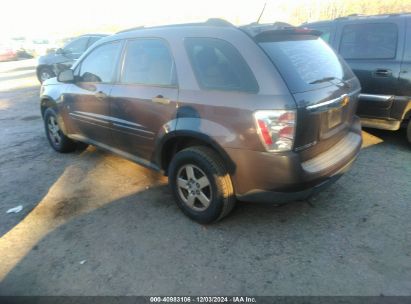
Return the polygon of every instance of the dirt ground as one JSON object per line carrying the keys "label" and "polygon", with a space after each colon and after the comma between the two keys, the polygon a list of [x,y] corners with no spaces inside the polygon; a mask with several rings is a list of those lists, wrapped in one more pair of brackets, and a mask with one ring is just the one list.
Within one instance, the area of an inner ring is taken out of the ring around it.
{"label": "dirt ground", "polygon": [[[411,295],[411,148],[406,142],[404,132],[364,130],[364,148],[353,168],[335,184],[308,202],[297,202],[279,206],[245,203],[239,203],[231,216],[214,225],[203,226],[186,219],[173,202],[166,179],[140,166],[91,147],[71,154],[57,154],[47,144],[39,109],[39,86],[34,74],[35,60],[0,63],[0,295],[298,295]],[[22,212],[6,214],[7,209],[23,205]]]}

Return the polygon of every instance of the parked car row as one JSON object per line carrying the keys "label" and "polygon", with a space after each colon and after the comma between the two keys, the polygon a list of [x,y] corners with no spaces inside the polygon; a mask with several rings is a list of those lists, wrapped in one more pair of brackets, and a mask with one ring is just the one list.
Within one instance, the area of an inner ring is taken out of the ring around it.
{"label": "parked car row", "polygon": [[87,35],[83,35],[76,38],[70,40],[61,48],[59,48],[55,51],[43,56],[39,57],[36,72],[39,81],[42,82],[50,78],[57,76],[59,72],[71,67],[75,61],[85,52],[87,48],[94,44],[96,41],[108,35],[98,34],[89,34]]}
{"label": "parked car row", "polygon": [[346,61],[360,81],[362,87],[357,114],[361,117],[362,126],[388,130],[397,130],[402,127],[407,128],[407,138],[411,143],[411,123],[410,119],[411,113],[411,14],[393,14],[391,15],[369,16],[351,16],[328,21],[317,22],[301,25],[305,27],[321,31],[323,39],[331,45]]}
{"label": "parked car row", "polygon": [[0,62],[7,61],[16,60],[18,56],[18,52],[15,49],[8,45],[3,43],[0,43]]}
{"label": "parked car row", "polygon": [[100,39],[85,51],[71,68],[60,72],[57,77],[44,81],[41,90],[41,111],[47,136],[51,146],[58,152],[69,152],[75,149],[78,142],[91,144],[168,175],[171,188],[177,204],[188,217],[201,223],[209,223],[221,219],[231,211],[236,200],[272,202],[282,202],[307,198],[336,180],[350,168],[358,154],[362,143],[360,121],[355,115],[360,88],[360,83],[346,63],[319,36],[321,32],[275,24],[237,27],[221,20],[210,20],[204,23],[133,29]]}
{"label": "parked car row", "polygon": [[29,39],[25,37],[16,37],[3,40],[0,45],[0,61],[10,61],[22,59],[26,59],[36,57],[47,54],[49,52],[57,48],[55,44],[48,39],[36,38]]}

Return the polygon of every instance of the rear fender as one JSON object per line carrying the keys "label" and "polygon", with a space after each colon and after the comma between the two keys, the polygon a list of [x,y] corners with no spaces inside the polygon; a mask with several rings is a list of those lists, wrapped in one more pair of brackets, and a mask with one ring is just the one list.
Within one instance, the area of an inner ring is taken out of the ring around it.
{"label": "rear fender", "polygon": [[[214,149],[222,158],[230,173],[230,174],[234,172],[235,166],[223,147],[227,144],[235,140],[236,135],[225,127],[212,121],[204,119],[192,117],[186,117],[184,118],[179,118],[165,125],[157,138],[157,141],[155,150],[154,161],[161,167],[165,169],[162,158],[163,149],[172,142],[181,138],[190,138],[208,145]],[[163,132],[168,129],[170,132]]]}

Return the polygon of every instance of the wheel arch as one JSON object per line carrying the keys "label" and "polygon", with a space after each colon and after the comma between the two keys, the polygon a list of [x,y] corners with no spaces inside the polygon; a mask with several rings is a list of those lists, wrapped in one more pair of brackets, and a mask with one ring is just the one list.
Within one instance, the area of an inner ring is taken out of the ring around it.
{"label": "wheel arch", "polygon": [[209,136],[205,134],[194,131],[184,130],[186,131],[175,131],[166,135],[161,141],[158,145],[156,157],[156,162],[166,175],[168,175],[168,169],[174,155],[180,151],[186,148],[194,146],[206,146],[210,148],[216,152],[223,160],[227,167],[229,174],[233,173],[235,169],[235,165],[234,163],[226,152],[214,139]]}
{"label": "wheel arch", "polygon": [[410,102],[404,115],[403,120],[407,121],[411,119],[411,102]]}
{"label": "wheel arch", "polygon": [[46,95],[41,97],[40,105],[41,113],[41,114],[44,120],[44,117],[45,111],[50,108],[54,111],[57,117],[57,120],[60,128],[64,134],[68,134],[68,129],[64,120],[60,112],[59,112],[57,104],[55,100],[54,100],[49,96]]}
{"label": "wheel arch", "polygon": [[43,64],[38,65],[36,68],[36,75],[39,81],[40,81],[40,73],[41,69],[46,68],[50,69],[54,74],[54,70],[52,65],[46,64],[43,63]]}
{"label": "wheel arch", "polygon": [[56,111],[57,105],[55,101],[49,96],[47,95],[45,95],[41,97],[40,101],[40,105],[41,113],[42,117],[44,117],[44,112],[49,108],[55,109],[53,110]]}

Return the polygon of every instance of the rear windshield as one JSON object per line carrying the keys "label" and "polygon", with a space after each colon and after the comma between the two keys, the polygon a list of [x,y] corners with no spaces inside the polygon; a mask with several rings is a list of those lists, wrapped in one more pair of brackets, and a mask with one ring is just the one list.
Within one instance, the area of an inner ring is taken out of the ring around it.
{"label": "rear windshield", "polygon": [[275,41],[264,41],[259,43],[278,69],[285,80],[288,86],[293,93],[302,92],[315,89],[329,85],[331,81],[334,83],[352,78],[353,74],[344,61],[338,57],[332,49],[321,38],[314,36],[307,36],[289,35],[289,38],[273,39]]}

